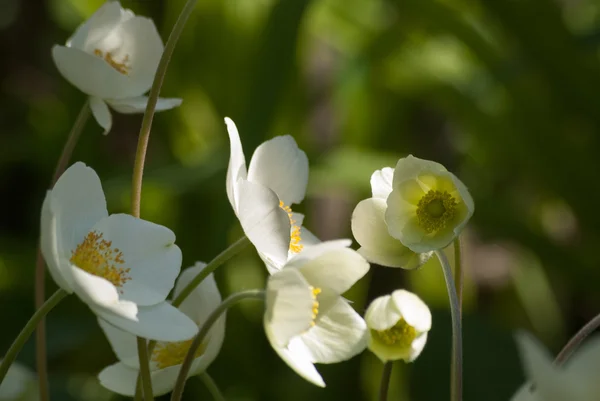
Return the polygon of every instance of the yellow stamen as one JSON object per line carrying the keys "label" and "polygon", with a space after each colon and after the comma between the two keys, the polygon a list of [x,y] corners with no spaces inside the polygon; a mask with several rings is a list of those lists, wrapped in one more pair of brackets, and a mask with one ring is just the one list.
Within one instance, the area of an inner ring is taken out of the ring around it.
{"label": "yellow stamen", "polygon": [[391,346],[399,346],[403,348],[408,348],[414,340],[416,336],[416,332],[414,328],[408,324],[402,317],[395,325],[388,329],[380,331],[375,330],[371,330],[371,334],[385,344]]}
{"label": "yellow stamen", "polygon": [[316,322],[315,321],[318,315],[319,311],[319,303],[317,299],[317,296],[322,292],[321,288],[317,288],[310,286],[309,288],[311,289],[313,301],[312,316],[312,320],[311,325],[313,328],[316,324]]}
{"label": "yellow stamen", "polygon": [[[152,353],[151,360],[156,364],[159,369],[163,369],[172,366],[178,365],[182,363],[186,356],[192,343],[193,339],[179,342],[158,342]],[[195,352],[194,357],[197,358],[204,354],[205,348],[203,343]]]}
{"label": "yellow stamen", "polygon": [[121,62],[117,62],[113,57],[111,52],[104,53],[99,49],[95,49],[94,54],[102,58],[110,65],[116,70],[120,73],[127,76],[131,68],[128,64],[129,60],[129,55],[126,55]]}
{"label": "yellow stamen", "polygon": [[292,209],[284,204],[283,201],[280,201],[279,207],[284,210],[288,215],[290,222],[291,226],[290,241],[290,245],[289,250],[294,253],[298,253],[302,251],[303,247],[300,243],[301,239],[301,230],[299,226],[295,224],[296,222],[293,217]]}
{"label": "yellow stamen", "polygon": [[428,233],[432,233],[444,228],[455,216],[457,207],[458,205],[456,199],[446,191],[442,192],[435,190],[431,190],[421,198],[417,206],[417,211],[416,213],[419,221],[419,225]]}
{"label": "yellow stamen", "polygon": [[91,274],[104,278],[117,287],[120,287],[131,279],[128,275],[130,269],[120,266],[125,263],[122,252],[118,248],[112,249],[112,241],[107,241],[102,238],[104,234],[92,231],[87,234],[82,243],[80,243],[72,253],[70,260],[72,264]]}

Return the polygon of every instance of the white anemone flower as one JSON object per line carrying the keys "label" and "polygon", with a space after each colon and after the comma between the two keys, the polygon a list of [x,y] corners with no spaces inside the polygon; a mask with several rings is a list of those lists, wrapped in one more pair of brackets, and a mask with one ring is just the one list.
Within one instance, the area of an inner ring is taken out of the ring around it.
{"label": "white anemone flower", "polygon": [[369,349],[383,362],[398,360],[403,360],[407,362],[412,362],[420,355],[427,341],[428,332],[431,328],[432,320],[431,312],[425,303],[416,295],[404,290],[396,290],[392,294],[376,298],[366,310],[365,319],[370,332],[368,345]]}
{"label": "white anemone flower", "polygon": [[[163,43],[152,20],[145,17],[137,16],[130,10],[122,8],[119,2],[108,1],[75,31],[72,37],[68,39],[65,46],[55,45],[52,50],[53,59],[60,73],[72,84],[90,97],[90,108],[99,125],[108,133],[112,125],[112,118],[108,106],[121,113],[143,113],[149,99],[142,95],[150,89],[163,51]],[[159,99],[156,107],[157,111],[170,109],[181,104],[181,99]]]}
{"label": "white anemone flower", "polygon": [[391,236],[388,231],[388,227],[385,221],[386,212],[388,207],[386,201],[392,190],[392,184],[394,169],[387,167],[373,172],[371,179],[372,197],[359,202],[352,213],[351,226],[354,237],[361,246],[358,251],[370,262],[389,267],[398,267],[406,269],[415,269],[424,264],[431,256],[432,252],[420,253],[414,252],[405,246],[397,239]]}
{"label": "white anemone flower", "polygon": [[[106,322],[98,320],[120,362],[107,367],[99,374],[100,383],[109,390],[127,396],[134,396],[139,369],[138,357],[135,337],[128,333],[118,329]],[[183,361],[190,347],[192,340],[177,342],[158,342],[155,347],[150,357],[150,367],[154,395],[161,395],[169,392],[173,389]],[[190,294],[178,308],[200,327],[221,302],[221,296],[212,274],[209,274]],[[197,350],[187,378],[204,372],[217,356],[223,343],[225,332],[225,315],[223,314],[215,323],[204,340],[203,344]],[[174,298],[199,274],[206,265],[199,262],[195,266],[184,270],[177,281],[174,293]]]}
{"label": "white anemone flower", "polygon": [[60,287],[69,293],[75,293],[99,317],[126,331],[144,338],[167,341],[177,341],[189,339],[197,332],[197,326],[184,314],[165,301],[180,271],[182,256],[180,249],[175,244],[175,234],[167,228],[126,214],[108,215],[105,198],[99,178],[94,170],[79,161],[67,169],[57,182],[52,190],[48,191],[43,204],[41,220],[41,249],[53,279]]}
{"label": "white anemone flower", "polygon": [[[231,152],[226,181],[227,195],[234,211],[240,222],[245,234],[255,247],[271,273],[280,270],[290,257],[302,251],[303,247],[302,236],[304,232],[301,227],[303,216],[292,212],[291,205],[299,203],[304,199],[308,180],[308,160],[305,153],[299,149],[294,139],[290,135],[276,137],[261,144],[255,151],[247,168],[242,146],[237,128],[231,119],[225,118],[230,140]],[[312,241],[313,236],[307,232]]]}
{"label": "white anemone flower", "polygon": [[362,318],[341,295],[369,271],[369,263],[355,251],[346,247],[352,242],[347,240],[325,242],[309,247],[294,257],[279,271],[269,277],[266,292],[266,310],[264,318],[264,326],[267,337],[272,346],[281,358],[299,375],[315,385],[324,387],[325,383],[313,363],[331,364],[346,360],[365,350],[367,335],[367,326]]}
{"label": "white anemone flower", "polygon": [[385,212],[385,220],[390,235],[397,239],[414,252],[427,252],[442,249],[449,245],[460,233],[474,212],[474,202],[466,187],[458,178],[439,163],[421,159],[409,155],[399,160],[394,171],[392,186],[392,191],[387,198],[387,208]]}
{"label": "white anemone flower", "polygon": [[30,401],[38,400],[36,381],[34,373],[27,367],[15,361],[9,368],[7,373],[0,387],[0,401]]}
{"label": "white anemone flower", "polygon": [[528,382],[513,396],[512,401],[596,401],[600,392],[600,382],[597,377],[600,370],[600,336],[590,338],[561,366],[557,366],[553,363],[553,359],[543,345],[528,333],[518,333],[516,337]]}

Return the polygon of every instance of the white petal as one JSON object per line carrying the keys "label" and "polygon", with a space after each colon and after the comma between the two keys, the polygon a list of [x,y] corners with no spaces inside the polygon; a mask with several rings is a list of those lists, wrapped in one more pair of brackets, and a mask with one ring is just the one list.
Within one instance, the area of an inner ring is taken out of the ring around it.
{"label": "white petal", "polygon": [[[98,305],[108,305],[110,306],[119,304],[119,294],[117,288],[109,281],[101,277],[89,273],[71,264],[69,269],[74,291],[83,301],[91,307]],[[129,302],[123,307],[127,307],[130,313],[135,313],[136,309],[135,304]]]}
{"label": "white petal", "polygon": [[98,323],[105,334],[117,358],[127,366],[133,368],[138,368],[139,364],[139,360],[137,350],[137,344],[136,337],[132,334],[116,327],[102,319],[98,318]]}
{"label": "white petal", "polygon": [[436,162],[422,159],[409,155],[407,157],[399,159],[394,171],[393,184],[392,183],[394,189],[403,182],[408,179],[414,179],[423,174],[431,174],[435,175],[447,172],[446,168],[442,165]]}
{"label": "white petal", "polygon": [[378,331],[389,329],[399,321],[402,316],[393,303],[392,298],[390,295],[381,296],[373,300],[367,309],[364,317],[369,328]]}
{"label": "white petal", "polygon": [[285,347],[291,338],[311,328],[313,303],[314,301],[312,291],[309,284],[298,270],[294,268],[285,268],[280,271],[270,276],[267,283],[266,298],[265,326],[268,324],[272,339],[278,347]]}
{"label": "white petal", "polygon": [[222,314],[212,327],[207,336],[208,340],[204,353],[195,359],[190,371],[190,376],[204,372],[217,357],[221,349],[225,335],[226,315]]}
{"label": "white petal", "polygon": [[[212,273],[211,273],[192,291],[178,308],[199,325],[203,324],[207,317],[222,303],[222,298]],[[205,267],[207,264],[198,261],[194,266],[184,270],[179,277],[176,284],[174,293],[176,297]]]}
{"label": "white petal", "polygon": [[287,264],[289,266],[300,267],[324,254],[342,249],[348,248],[352,243],[352,241],[348,239],[340,239],[336,240],[332,240],[323,242],[319,242],[304,249],[299,253],[293,256]]}
{"label": "white petal", "polygon": [[411,348],[410,353],[406,361],[408,362],[412,362],[420,355],[426,344],[428,336],[428,332],[425,332],[416,337],[413,341],[411,345]]}
{"label": "white petal", "polygon": [[90,98],[90,106],[92,113],[94,117],[98,123],[104,130],[103,134],[106,135],[111,130],[112,124],[112,116],[108,107],[106,103],[101,99],[92,95]]}
{"label": "white petal", "polygon": [[184,314],[167,302],[163,302],[156,305],[136,308],[135,304],[125,301],[120,301],[119,303],[111,305],[90,305],[93,311],[101,318],[106,320],[115,326],[131,333],[137,336],[158,341],[167,341],[171,342],[187,340],[197,334],[198,329],[197,325]]}
{"label": "white petal", "polygon": [[[35,381],[34,373],[29,369],[15,360],[9,368],[0,387],[0,400],[10,401],[22,399],[20,398]],[[3,361],[0,358],[0,363]]]}
{"label": "white petal", "polygon": [[319,319],[318,323],[306,333],[300,336],[309,351],[311,361],[315,363],[335,363],[347,360],[363,351],[366,347],[368,335],[366,323],[358,313],[344,300],[339,298],[337,303],[327,311],[327,313]]}
{"label": "white petal", "polygon": [[565,364],[564,368],[567,379],[574,386],[581,390],[582,399],[588,400],[595,398],[600,391],[600,384],[597,373],[600,368],[600,336],[597,335],[587,339]]}
{"label": "white petal", "polygon": [[116,98],[136,96],[142,93],[133,93],[128,89],[130,78],[120,73],[101,58],[78,49],[55,45],[52,49],[52,55],[57,68],[63,77],[73,85],[86,94],[104,99],[109,98]]}
{"label": "white petal", "polygon": [[372,190],[372,194],[373,198],[387,199],[387,198],[392,190],[392,184],[394,172],[394,169],[390,167],[386,167],[380,170],[376,170],[372,175],[370,181],[371,186]]}
{"label": "white petal", "polygon": [[226,116],[225,120],[230,140],[230,157],[226,180],[226,188],[229,201],[237,215],[238,211],[238,202],[239,196],[237,186],[238,179],[246,179],[247,177],[246,164],[242,146],[237,128],[234,122]]}
{"label": "white petal", "polygon": [[108,1],[101,6],[94,14],[78,27],[75,32],[67,42],[67,46],[77,48],[82,50],[85,49],[87,44],[93,44],[105,37],[121,22],[121,7],[119,2]]}
{"label": "white petal", "polygon": [[301,235],[300,233],[301,239],[300,244],[305,248],[307,247],[316,245],[322,242],[319,238],[318,238],[310,231],[305,227],[303,226],[299,228],[301,229],[301,233]]}
{"label": "white petal", "polygon": [[[116,111],[125,114],[144,113],[146,109],[148,100],[148,96],[139,96],[137,97],[119,99],[107,99],[108,104]],[[182,104],[182,99],[176,98],[159,98],[154,111],[162,111],[171,109],[177,107]]]}
{"label": "white petal", "polygon": [[[402,242],[405,246],[410,248],[410,245],[420,242],[426,235],[425,231],[421,229],[417,232],[411,235],[407,234],[408,229],[407,226],[414,225],[419,229],[416,211],[416,206],[408,204],[402,197],[400,190],[393,190],[387,199],[387,207],[385,211],[385,222],[388,228],[388,232],[390,236],[397,239]],[[410,237],[408,239],[409,244],[406,237]]]}
{"label": "white petal", "polygon": [[258,251],[265,254],[279,264],[283,264],[287,261],[290,239],[290,224],[289,217],[285,211],[279,207],[279,200],[273,191],[259,184],[242,179],[238,181],[239,197],[238,217],[245,234]]}
{"label": "white petal", "polygon": [[474,202],[467,188],[454,174],[450,173],[453,182],[466,208],[466,214],[462,222],[459,223],[454,229],[454,234],[458,236],[474,212]]}
{"label": "white petal", "polygon": [[118,267],[131,270],[126,274],[131,278],[120,289],[120,299],[132,301],[142,306],[155,304],[164,301],[173,287],[176,279],[180,272],[182,257],[181,250],[175,244],[175,235],[170,229],[126,214],[114,214],[96,223],[92,230],[103,234],[103,239],[112,242],[112,248],[121,250],[124,263]]}
{"label": "white petal", "polygon": [[511,401],[545,401],[540,399],[539,399],[536,393],[532,392],[532,385],[529,383],[525,383],[517,392],[511,399]]}
{"label": "white petal", "polygon": [[256,149],[249,164],[248,173],[248,180],[257,182],[273,190],[284,204],[288,206],[294,203],[300,203],[304,198],[308,181],[308,177],[309,169],[307,156],[303,151],[299,149],[294,139],[290,136],[279,136],[263,143]]}
{"label": "white petal", "polygon": [[393,303],[404,319],[410,326],[414,327],[416,331],[421,332],[430,331],[432,319],[430,310],[424,302],[416,295],[405,290],[396,290],[391,295]]}

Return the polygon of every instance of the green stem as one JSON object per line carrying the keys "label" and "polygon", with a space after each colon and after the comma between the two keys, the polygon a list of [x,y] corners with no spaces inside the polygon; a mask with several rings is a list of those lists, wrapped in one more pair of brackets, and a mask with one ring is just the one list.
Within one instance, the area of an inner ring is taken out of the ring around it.
{"label": "green stem", "polygon": [[200,378],[213,397],[215,401],[225,401],[225,398],[219,389],[216,383],[212,378],[207,372],[205,372],[200,375]]}
{"label": "green stem", "polygon": [[68,295],[66,291],[59,289],[37,310],[21,331],[10,347],[8,351],[5,355],[0,366],[0,386],[10,367],[15,360],[19,352],[38,324],[62,299]]}
{"label": "green stem", "polygon": [[600,327],[600,313],[582,327],[569,341],[557,356],[554,362],[558,366],[562,365],[565,361],[569,359],[574,352],[588,336]]}
{"label": "green stem", "polygon": [[464,272],[462,266],[462,252],[460,238],[458,235],[454,241],[454,258],[455,262],[454,271],[454,277],[457,296],[459,307],[459,313],[462,318],[463,291],[464,283]]}
{"label": "green stem", "polygon": [[148,350],[145,338],[137,337],[137,347],[140,367],[141,383],[143,388],[144,400],[147,401],[151,401],[154,399],[153,394],[152,384],[149,365]]}
{"label": "green stem", "polygon": [[435,252],[440,261],[445,279],[450,302],[450,307],[452,323],[452,352],[451,375],[451,380],[450,401],[462,401],[462,334],[460,314],[460,307],[456,290],[453,278],[452,269],[446,256],[442,250],[436,250]]}
{"label": "green stem", "polygon": [[384,364],[382,375],[380,387],[379,397],[379,401],[387,401],[391,374],[394,362],[390,361]]}
{"label": "green stem", "polygon": [[151,89],[149,93],[147,106],[143,118],[141,128],[139,134],[132,181],[132,215],[139,217],[140,213],[142,183],[145,160],[154,113],[166,72],[176,44],[193,9],[197,0],[188,0],[175,23],[167,41],[157,69]]}
{"label": "green stem", "polygon": [[171,396],[171,401],[181,401],[186,380],[188,375],[197,350],[213,325],[226,310],[235,304],[246,299],[264,299],[264,290],[248,290],[232,294],[221,303],[208,317],[194,339],[190,347],[182,364],[178,377]]}
{"label": "green stem", "polygon": [[[56,166],[51,183],[50,188],[53,187],[68,165],[77,142],[90,115],[89,98],[84,104],[78,115],[66,141]],[[39,389],[39,397],[40,401],[49,401],[49,394],[45,326],[43,317],[39,323],[36,330],[36,359],[37,377]],[[41,248],[38,243],[35,271],[35,304],[37,310],[45,303],[45,266]]]}

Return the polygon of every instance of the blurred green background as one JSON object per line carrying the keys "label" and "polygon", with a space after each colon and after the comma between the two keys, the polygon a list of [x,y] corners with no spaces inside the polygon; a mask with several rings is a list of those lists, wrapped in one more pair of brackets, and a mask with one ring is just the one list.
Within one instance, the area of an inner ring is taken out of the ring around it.
{"label": "blurred green background", "polygon": [[[524,379],[512,336],[518,327],[534,332],[554,352],[599,309],[600,173],[600,4],[595,0],[199,0],[174,54],[161,95],[184,98],[182,107],[156,115],[150,143],[142,202],[142,217],[174,229],[187,267],[199,260],[208,261],[241,235],[224,190],[229,147],[223,116],[234,118],[240,131],[247,158],[262,141],[276,135],[291,134],[308,154],[311,167],[308,198],[295,210],[306,214],[305,225],[323,239],[350,237],[350,214],[358,201],[370,196],[369,177],[374,170],[391,164],[408,153],[442,162],[467,184],[476,202],[476,212],[463,237],[467,275],[464,323],[466,401],[507,400]],[[65,42],[76,27],[102,4],[99,0],[1,0],[0,5],[0,183],[3,211],[0,215],[0,352],[4,352],[33,312],[34,265],[41,203],[63,144],[85,97],[58,74],[50,55],[51,45]],[[328,388],[319,390],[293,373],[271,350],[261,329],[262,305],[250,302],[229,312],[225,347],[209,371],[230,401],[320,400],[375,401],[382,365],[368,351],[346,363],[320,367]],[[401,287],[417,292],[433,309],[433,328],[425,351],[413,365],[395,364],[390,400],[435,401],[448,399],[450,323],[445,287],[439,267],[433,262],[414,273],[376,266],[348,295],[360,313],[373,298]],[[52,400],[115,401],[123,399],[99,387],[95,374],[116,359],[90,311],[75,297],[67,298],[47,319]],[[90,119],[72,158],[91,165],[103,180],[111,212],[128,212],[131,172],[141,116],[114,115],[114,126],[108,136]],[[266,271],[251,248],[216,272],[222,293],[264,286]],[[154,19],[165,41],[184,0],[122,0],[123,6]],[[189,380],[185,400],[211,399],[198,378]],[[18,357],[21,362],[34,368],[34,338]],[[57,288],[48,278],[47,293]]]}

